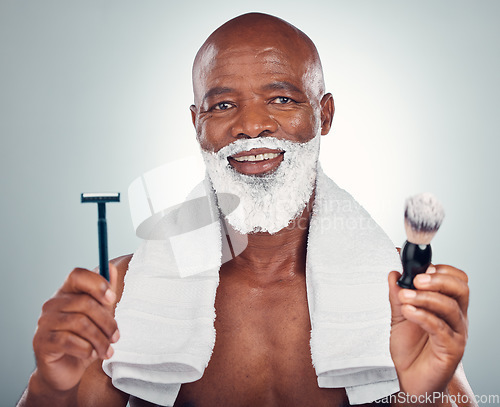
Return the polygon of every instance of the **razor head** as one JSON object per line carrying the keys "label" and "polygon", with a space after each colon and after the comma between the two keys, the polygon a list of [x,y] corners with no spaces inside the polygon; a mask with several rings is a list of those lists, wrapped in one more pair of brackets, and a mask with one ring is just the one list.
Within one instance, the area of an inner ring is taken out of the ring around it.
{"label": "razor head", "polygon": [[116,202],[120,202],[120,193],[116,192],[109,192],[107,193],[82,193],[81,196],[81,203],[97,203]]}

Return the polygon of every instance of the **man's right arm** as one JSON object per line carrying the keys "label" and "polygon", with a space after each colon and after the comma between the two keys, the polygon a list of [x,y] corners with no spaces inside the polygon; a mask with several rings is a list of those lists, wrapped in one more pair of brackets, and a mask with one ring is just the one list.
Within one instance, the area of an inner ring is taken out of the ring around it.
{"label": "man's right arm", "polygon": [[123,290],[123,280],[131,256],[125,256],[114,260],[110,266],[111,284],[94,272],[83,269],[74,269],[56,294],[44,304],[33,341],[37,366],[30,378],[28,386],[17,407],[74,406],[108,406],[125,407],[129,396],[112,386],[110,378],[102,371],[102,360],[110,357],[113,351],[111,345],[118,340],[119,335],[114,315],[114,308]]}

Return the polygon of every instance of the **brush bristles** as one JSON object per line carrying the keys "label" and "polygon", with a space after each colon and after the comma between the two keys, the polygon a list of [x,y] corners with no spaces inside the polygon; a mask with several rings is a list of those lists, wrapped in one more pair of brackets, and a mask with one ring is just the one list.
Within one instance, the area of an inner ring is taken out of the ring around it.
{"label": "brush bristles", "polygon": [[411,197],[406,200],[405,211],[405,229],[409,242],[417,244],[429,244],[439,228],[444,218],[444,209],[438,200],[431,193],[423,193]]}

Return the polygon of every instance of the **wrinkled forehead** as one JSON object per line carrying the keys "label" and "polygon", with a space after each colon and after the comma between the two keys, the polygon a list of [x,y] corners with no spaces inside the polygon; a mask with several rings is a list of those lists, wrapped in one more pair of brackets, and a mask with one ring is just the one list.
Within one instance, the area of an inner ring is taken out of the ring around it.
{"label": "wrinkled forehead", "polygon": [[283,80],[289,80],[298,84],[303,87],[305,92],[317,97],[321,97],[324,91],[323,75],[320,62],[315,49],[312,50],[304,44],[293,41],[289,38],[282,38],[278,36],[271,41],[260,39],[228,41],[207,41],[197,54],[193,67],[193,88],[196,106],[207,87],[215,86],[223,86],[224,79],[237,75],[244,68],[252,66],[255,72],[259,72],[263,74],[276,74],[281,76]]}

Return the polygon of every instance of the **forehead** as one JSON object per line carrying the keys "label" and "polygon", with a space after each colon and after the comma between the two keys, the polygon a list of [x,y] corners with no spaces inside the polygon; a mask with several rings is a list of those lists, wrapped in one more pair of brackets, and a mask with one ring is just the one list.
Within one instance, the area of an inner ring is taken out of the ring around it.
{"label": "forehead", "polygon": [[269,81],[288,81],[299,87],[306,87],[304,82],[307,77],[308,57],[298,50],[293,51],[287,46],[243,44],[228,46],[218,46],[212,45],[208,46],[198,60],[195,69],[193,79],[195,97],[197,101],[208,88],[227,86],[234,87],[238,85],[244,86],[250,82],[260,82],[264,85]]}

